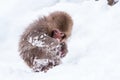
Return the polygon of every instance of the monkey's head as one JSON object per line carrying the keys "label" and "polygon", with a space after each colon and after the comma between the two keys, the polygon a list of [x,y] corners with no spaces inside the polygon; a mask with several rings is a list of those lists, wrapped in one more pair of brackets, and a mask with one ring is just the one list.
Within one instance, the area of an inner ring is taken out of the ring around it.
{"label": "monkey's head", "polygon": [[72,18],[66,13],[61,11],[57,11],[52,13],[47,17],[49,18],[47,18],[49,23],[51,24],[52,22],[51,29],[51,37],[60,39],[61,40],[66,40],[71,34],[73,23]]}

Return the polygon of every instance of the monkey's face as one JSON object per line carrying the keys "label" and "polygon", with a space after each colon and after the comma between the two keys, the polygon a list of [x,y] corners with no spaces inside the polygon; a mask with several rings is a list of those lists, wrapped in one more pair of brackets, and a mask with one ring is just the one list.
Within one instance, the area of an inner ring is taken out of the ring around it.
{"label": "monkey's face", "polygon": [[57,29],[56,29],[52,31],[51,36],[51,37],[56,39],[60,42],[63,42],[66,36],[65,33],[62,32]]}

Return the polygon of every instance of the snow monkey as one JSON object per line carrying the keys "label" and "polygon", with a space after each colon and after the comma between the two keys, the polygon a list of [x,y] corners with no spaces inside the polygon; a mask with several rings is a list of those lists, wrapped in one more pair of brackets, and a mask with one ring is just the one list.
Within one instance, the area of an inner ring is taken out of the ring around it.
{"label": "snow monkey", "polygon": [[20,55],[25,62],[33,71],[38,72],[46,72],[51,68],[60,64],[61,63],[61,59],[66,56],[67,52],[68,52],[67,47],[66,40],[67,42],[68,37],[70,37],[72,29],[73,23],[72,19],[66,12],[60,11],[56,11],[47,16],[42,17],[35,21],[27,27],[21,36],[19,44],[19,49]]}

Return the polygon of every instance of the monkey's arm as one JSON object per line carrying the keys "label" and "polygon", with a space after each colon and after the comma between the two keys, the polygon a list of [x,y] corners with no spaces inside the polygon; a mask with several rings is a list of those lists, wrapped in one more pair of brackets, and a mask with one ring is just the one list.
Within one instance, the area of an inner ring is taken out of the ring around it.
{"label": "monkey's arm", "polygon": [[34,56],[33,61],[32,61],[33,63],[33,67],[34,65],[33,70],[36,71],[47,71],[48,69],[61,63],[60,59],[61,57],[61,50],[60,52],[61,47],[60,43],[55,39],[50,37],[46,34],[41,32],[41,33],[35,35],[34,33],[34,36],[32,35],[31,34],[27,40],[29,43],[30,44],[34,47],[32,47],[33,49],[31,50],[31,54],[35,55]]}
{"label": "monkey's arm", "polygon": [[42,32],[38,34],[36,33],[37,34],[32,33],[35,35],[30,35],[27,40],[31,45],[40,49],[43,49],[41,50],[45,52],[43,53],[47,53],[51,54],[49,53],[53,54],[53,52],[56,53],[60,50],[61,44],[60,46],[60,42],[59,42],[55,39]]}

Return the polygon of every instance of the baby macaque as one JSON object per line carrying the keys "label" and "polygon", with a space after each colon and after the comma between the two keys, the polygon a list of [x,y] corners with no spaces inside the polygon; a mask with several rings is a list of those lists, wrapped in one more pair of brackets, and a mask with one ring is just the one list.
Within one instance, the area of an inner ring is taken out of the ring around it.
{"label": "baby macaque", "polygon": [[67,52],[68,52],[67,47],[66,40],[67,42],[68,37],[70,37],[72,29],[73,23],[72,19],[71,18],[67,13],[61,11],[57,11],[55,12],[54,12],[49,15],[39,19],[34,22],[28,26],[26,30],[23,33],[20,39],[19,45],[19,49],[20,55],[22,58],[33,71],[38,72],[43,71],[45,72],[51,68],[60,64],[61,63],[61,59],[66,56]]}

